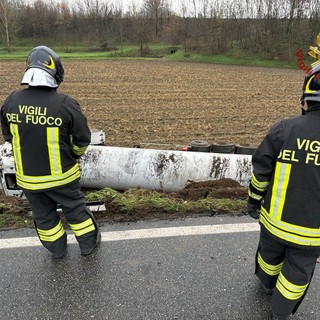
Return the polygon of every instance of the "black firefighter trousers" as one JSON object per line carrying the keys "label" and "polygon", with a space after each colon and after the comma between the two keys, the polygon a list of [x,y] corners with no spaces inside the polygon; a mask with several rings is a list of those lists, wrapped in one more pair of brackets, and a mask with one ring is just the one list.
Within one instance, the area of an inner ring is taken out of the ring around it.
{"label": "black firefighter trousers", "polygon": [[37,233],[42,244],[46,248],[55,256],[63,255],[66,249],[67,241],[67,235],[61,222],[59,213],[57,211],[59,205],[66,219],[80,246],[81,253],[88,251],[95,246],[99,231],[95,220],[91,212],[87,209],[84,195],[81,191],[79,181],[76,181],[64,187],[43,191],[35,191],[23,190],[31,208]]}
{"label": "black firefighter trousers", "polygon": [[320,247],[309,248],[297,247],[287,245],[279,241],[268,233],[269,232],[262,227],[260,235],[260,241],[257,252],[256,261],[256,274],[259,278],[263,286],[268,289],[274,289],[271,299],[271,306],[273,314],[279,317],[284,317],[295,313],[304,297],[311,281],[316,264],[316,261],[320,254]]}

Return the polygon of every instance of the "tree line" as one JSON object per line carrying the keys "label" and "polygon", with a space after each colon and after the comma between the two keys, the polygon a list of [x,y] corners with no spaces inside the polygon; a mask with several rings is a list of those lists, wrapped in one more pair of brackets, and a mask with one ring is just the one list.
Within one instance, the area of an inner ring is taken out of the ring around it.
{"label": "tree line", "polygon": [[185,52],[195,52],[209,55],[230,52],[235,56],[241,57],[252,53],[266,59],[274,59],[291,60],[297,50],[306,48],[314,44],[316,35],[320,32],[320,0],[176,0],[174,8],[170,0],[145,0],[139,5],[133,0],[125,8],[121,3],[117,4],[107,0],[77,0],[69,3],[65,0],[59,1],[37,0],[31,3],[23,0],[0,0],[0,25],[1,43],[8,52],[15,44],[30,45],[34,43],[47,43],[65,46],[67,51],[68,46],[79,44],[88,44],[89,50],[110,50],[121,51],[124,45],[132,44],[139,45],[139,55],[149,55],[149,45],[153,43],[160,43],[165,44],[169,47],[182,47]]}

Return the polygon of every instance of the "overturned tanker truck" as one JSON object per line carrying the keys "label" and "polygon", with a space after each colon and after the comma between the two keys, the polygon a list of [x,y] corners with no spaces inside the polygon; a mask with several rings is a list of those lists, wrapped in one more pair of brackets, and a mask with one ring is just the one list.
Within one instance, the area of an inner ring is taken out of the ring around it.
{"label": "overturned tanker truck", "polygon": [[[103,131],[94,129],[91,132],[91,143],[84,155],[79,160],[81,171],[81,187],[91,189],[100,189],[108,187],[118,190],[126,190],[132,188],[142,188],[156,190],[162,190],[166,192],[178,191],[186,187],[188,183],[229,178],[237,181],[244,186],[248,186],[252,171],[251,162],[252,148],[230,145],[211,145],[201,140],[195,140],[188,146],[179,150],[162,150],[137,147],[131,148],[105,146],[105,135]],[[14,163],[11,144],[3,143],[0,147],[0,187],[5,195],[23,197],[23,193],[16,184]]]}

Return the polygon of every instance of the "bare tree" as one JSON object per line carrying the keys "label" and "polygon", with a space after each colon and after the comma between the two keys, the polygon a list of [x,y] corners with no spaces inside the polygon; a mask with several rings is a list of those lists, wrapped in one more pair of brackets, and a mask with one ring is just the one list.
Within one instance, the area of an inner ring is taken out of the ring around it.
{"label": "bare tree", "polygon": [[109,21],[113,16],[113,7],[108,1],[100,0],[77,0],[77,11],[76,13],[78,26],[82,29],[83,33],[81,36],[83,38],[85,35],[90,42],[95,41],[100,41],[102,48],[107,48],[110,39],[109,30]]}
{"label": "bare tree", "polygon": [[287,9],[287,15],[288,21],[286,33],[288,34],[292,32],[293,23],[295,18],[299,19],[302,17],[305,10],[309,4],[311,0],[288,0],[284,2],[284,4]]}
{"label": "bare tree", "polygon": [[192,5],[193,9],[193,13],[195,18],[196,18],[198,14],[197,9],[197,1],[195,0],[191,0]]}
{"label": "bare tree", "polygon": [[155,34],[158,38],[161,27],[161,23],[162,19],[169,16],[170,15],[170,11],[168,2],[165,0],[144,0],[143,4],[143,8],[145,9],[147,16],[148,17],[149,17],[155,21]]}
{"label": "bare tree", "polygon": [[[125,0],[50,0],[0,0],[0,34],[9,52],[15,38],[22,39],[33,39],[38,42],[44,40],[61,44],[82,42],[93,45],[90,49],[98,50],[103,49],[110,50],[126,43],[138,43],[140,47],[140,55],[146,55],[150,54],[149,46],[151,42],[161,41],[171,46],[180,44],[184,46],[185,51],[195,51],[205,54],[213,54],[229,52],[234,56],[246,57],[250,54],[258,54],[265,58],[272,59],[278,58],[291,59],[296,51],[313,43],[315,37],[319,32],[318,28],[320,20],[320,0],[139,0],[126,0],[127,7],[122,6]],[[177,12],[173,15],[172,2]],[[98,41],[101,47],[95,47]]]}
{"label": "bare tree", "polygon": [[178,11],[178,15],[183,18],[186,18],[189,14],[189,6],[184,2],[186,1],[190,1],[188,0],[181,0],[180,5],[180,11]]}
{"label": "bare tree", "polygon": [[121,51],[122,54],[123,52],[124,33],[124,30],[123,23],[125,19],[123,13],[123,7],[121,3],[117,5],[119,6],[115,6],[114,11],[114,23],[116,27],[117,32],[119,41],[120,41]]}
{"label": "bare tree", "polygon": [[10,52],[11,50],[11,37],[15,34],[15,30],[17,22],[18,12],[20,3],[16,0],[0,0],[0,22],[1,32],[5,40],[7,51]]}
{"label": "bare tree", "polygon": [[209,0],[200,0],[201,14],[204,17],[202,18],[207,18],[209,9]]}
{"label": "bare tree", "polygon": [[57,15],[56,25],[59,29],[60,39],[64,39],[65,43],[69,43],[71,37],[69,34],[70,28],[71,30],[72,20],[72,13],[66,2],[61,2],[56,5],[57,10],[58,14]]}

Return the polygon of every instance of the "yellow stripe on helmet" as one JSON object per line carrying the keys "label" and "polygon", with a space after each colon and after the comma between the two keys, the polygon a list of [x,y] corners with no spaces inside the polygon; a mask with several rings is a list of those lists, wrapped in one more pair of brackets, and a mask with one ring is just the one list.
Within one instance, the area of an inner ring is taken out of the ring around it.
{"label": "yellow stripe on helmet", "polygon": [[55,63],[52,57],[49,55],[50,62],[48,63],[43,63],[43,67],[44,65],[47,69],[48,68],[52,70],[55,70],[56,68]]}
{"label": "yellow stripe on helmet", "polygon": [[314,93],[317,91],[315,90],[310,90],[309,87],[311,82],[315,76],[314,74],[308,81],[306,85],[305,92],[308,93]]}

